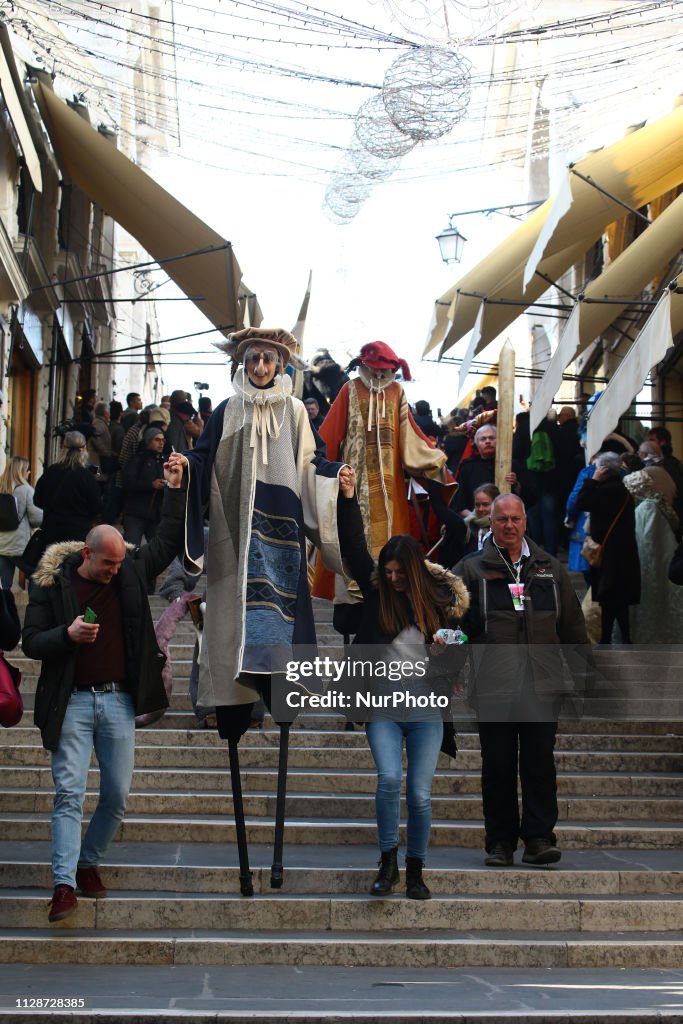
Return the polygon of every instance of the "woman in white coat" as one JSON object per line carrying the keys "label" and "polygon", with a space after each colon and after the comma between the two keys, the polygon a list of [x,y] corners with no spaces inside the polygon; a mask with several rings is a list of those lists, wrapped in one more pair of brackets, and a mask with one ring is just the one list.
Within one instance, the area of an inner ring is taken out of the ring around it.
{"label": "woman in white coat", "polygon": [[33,504],[34,489],[28,482],[30,471],[28,458],[14,455],[8,462],[0,480],[0,494],[12,495],[16,503],[18,526],[9,530],[0,530],[0,581],[3,589],[11,589],[17,560],[22,556],[33,530],[42,524],[43,511]]}

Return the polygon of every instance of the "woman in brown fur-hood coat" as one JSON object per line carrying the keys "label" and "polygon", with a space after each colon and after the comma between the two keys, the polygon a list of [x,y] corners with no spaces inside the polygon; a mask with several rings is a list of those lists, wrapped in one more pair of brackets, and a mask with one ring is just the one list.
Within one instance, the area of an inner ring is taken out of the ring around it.
{"label": "woman in brown fur-hood coat", "polygon": [[[74,684],[75,666],[79,648],[67,635],[67,628],[80,613],[71,578],[72,571],[81,563],[84,541],[71,541],[51,545],[44,554],[32,578],[35,583],[26,612],[22,640],[23,651],[28,657],[42,662],[35,700],[34,721],[40,729],[44,747],[53,751],[57,749],[63,721]],[[146,587],[172,560],[180,550],[183,537],[186,494],[184,490],[170,488],[165,491],[162,518],[159,532],[149,544],[136,548],[129,546],[118,574],[109,585],[119,589],[127,674],[126,683],[130,690],[137,715],[155,711],[168,705],[161,672],[165,660],[157,645]]]}
{"label": "woman in brown fur-hood coat", "polygon": [[[421,876],[431,828],[431,786],[444,736],[441,705],[430,703],[430,699],[447,697],[448,672],[456,662],[445,654],[436,635],[438,629],[456,627],[469,607],[469,594],[461,579],[440,566],[425,561],[417,542],[410,536],[393,536],[380,552],[377,568],[367,549],[359,505],[350,487],[343,486],[338,508],[340,546],[345,565],[363,593],[363,608],[355,643],[365,645],[357,662],[376,666],[372,678],[359,678],[354,666],[351,701],[358,701],[359,691],[367,691],[377,700],[367,725],[367,737],[377,769],[376,808],[380,850],[380,870],[369,892],[374,895],[388,895],[399,879],[397,862],[403,742],[408,758],[406,794],[408,810],[406,864],[406,895],[412,899],[428,899],[431,895]],[[388,663],[402,674],[398,682],[378,670],[379,663]]]}

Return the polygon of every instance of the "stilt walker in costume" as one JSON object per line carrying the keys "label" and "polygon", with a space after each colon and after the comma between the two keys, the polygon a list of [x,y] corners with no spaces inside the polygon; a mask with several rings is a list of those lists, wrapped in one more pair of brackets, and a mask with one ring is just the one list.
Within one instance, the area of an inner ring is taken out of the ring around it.
{"label": "stilt walker in costume", "polygon": [[[411,380],[409,368],[385,342],[377,341],[363,346],[358,357],[349,365],[348,370],[358,369],[359,376],[344,384],[320,428],[320,435],[326,443],[328,459],[341,459],[352,467],[357,475],[356,490],[363,520],[367,546],[373,560],[393,535],[410,533],[410,520],[404,472],[416,477],[424,477],[447,484],[450,480],[446,467],[446,455],[427,438],[413,420],[402,385],[394,379],[399,368],[405,380]],[[318,559],[313,588],[313,596],[334,599],[336,604],[349,605],[362,598],[354,582],[349,588],[341,576],[335,577]],[[339,626],[341,633],[350,631]]]}
{"label": "stilt walker in costume", "polygon": [[[240,888],[243,895],[253,895],[248,859],[237,746],[239,740],[249,726],[253,705],[262,697],[270,708],[271,688],[270,645],[315,643],[314,619],[307,579],[306,538],[312,540],[331,569],[341,572],[336,515],[339,481],[349,469],[328,461],[316,443],[303,402],[291,396],[291,378],[283,372],[295,350],[295,338],[283,329],[248,328],[232,335],[220,346],[231,358],[235,395],[218,405],[193,451],[171,454],[169,464],[179,460],[189,470],[185,567],[191,574],[202,571],[204,554],[203,523],[205,506],[209,508],[206,611],[200,664],[199,703],[216,708],[220,737],[228,739],[240,868]],[[287,752],[289,723],[280,724],[280,749],[274,854],[270,887],[281,887]]]}

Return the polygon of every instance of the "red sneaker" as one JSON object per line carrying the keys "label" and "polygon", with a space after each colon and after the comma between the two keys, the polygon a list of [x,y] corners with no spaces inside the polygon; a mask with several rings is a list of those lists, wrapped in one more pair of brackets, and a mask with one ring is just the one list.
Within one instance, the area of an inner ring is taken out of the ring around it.
{"label": "red sneaker", "polygon": [[55,887],[52,899],[49,904],[49,909],[48,922],[53,923],[63,920],[70,916],[75,910],[77,906],[77,899],[74,890],[71,886],[60,884]]}
{"label": "red sneaker", "polygon": [[87,867],[83,868],[78,868],[76,872],[76,884],[82,896],[95,899],[102,898],[107,896],[107,890],[103,883],[98,871],[96,867]]}

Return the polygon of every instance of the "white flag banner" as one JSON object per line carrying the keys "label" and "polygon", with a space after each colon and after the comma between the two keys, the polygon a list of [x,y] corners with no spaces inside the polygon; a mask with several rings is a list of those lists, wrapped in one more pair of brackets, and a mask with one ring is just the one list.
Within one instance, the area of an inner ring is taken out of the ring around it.
{"label": "white flag banner", "polygon": [[302,355],[304,334],[311,293],[312,279],[312,270],[310,270],[305,293],[296,323],[292,329],[292,334],[297,342],[297,355]]}
{"label": "white flag banner", "polygon": [[466,352],[461,363],[459,373],[459,397],[462,395],[469,370],[481,338],[484,311],[485,307],[484,301],[482,301],[471,333]]}
{"label": "white flag banner", "polygon": [[671,320],[671,292],[667,289],[660,300],[591,411],[587,425],[587,451],[589,458],[598,451],[604,440],[616,427],[619,419],[642,388],[649,373],[663,358],[673,343]]}
{"label": "white flag banner", "polygon": [[[303,361],[303,344],[306,321],[310,301],[312,282],[312,270],[310,270],[305,293],[296,323],[292,329],[291,333],[296,340],[296,355]],[[304,376],[301,367],[292,366],[292,391],[295,397],[300,399],[303,397],[304,383]]]}
{"label": "white flag banner", "polygon": [[581,304],[577,301],[566,323],[554,354],[534,394],[530,407],[530,429],[531,435],[546,416],[561,385],[564,371],[576,354],[579,343],[580,312]]}
{"label": "white flag banner", "polygon": [[523,281],[523,289],[525,293],[529,283],[533,277],[537,268],[544,258],[545,250],[560,221],[569,211],[573,202],[573,197],[571,187],[571,176],[568,172],[556,196],[552,207],[542,227],[532,251],[525,266]]}

